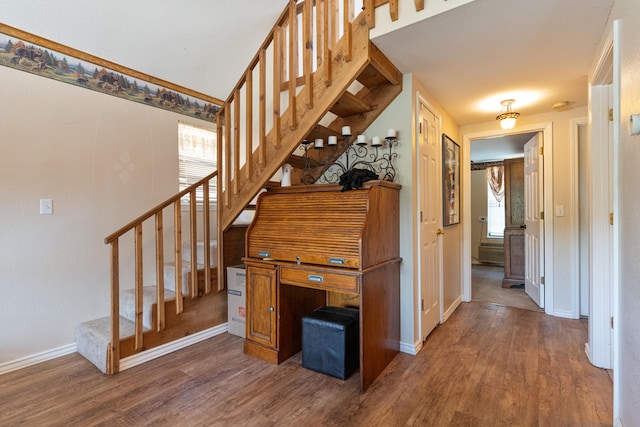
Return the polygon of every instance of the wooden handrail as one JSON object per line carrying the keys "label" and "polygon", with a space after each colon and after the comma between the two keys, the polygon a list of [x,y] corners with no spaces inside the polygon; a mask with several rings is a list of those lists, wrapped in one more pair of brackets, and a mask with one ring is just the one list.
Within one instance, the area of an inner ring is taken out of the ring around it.
{"label": "wooden handrail", "polygon": [[138,217],[105,238],[105,244],[109,244],[114,240],[131,230],[139,223],[144,221],[183,197],[192,192],[195,188],[212,179],[218,175],[218,171],[214,171],[194,184],[161,203]]}

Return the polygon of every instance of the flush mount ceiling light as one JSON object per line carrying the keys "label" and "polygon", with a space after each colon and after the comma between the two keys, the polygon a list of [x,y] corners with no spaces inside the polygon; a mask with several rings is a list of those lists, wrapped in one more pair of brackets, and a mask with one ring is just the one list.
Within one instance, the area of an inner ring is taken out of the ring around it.
{"label": "flush mount ceiling light", "polygon": [[496,118],[496,120],[500,121],[500,124],[503,129],[511,129],[515,126],[516,120],[520,114],[512,111],[512,104],[516,101],[513,99],[508,99],[501,102],[502,107],[503,105],[502,112]]}

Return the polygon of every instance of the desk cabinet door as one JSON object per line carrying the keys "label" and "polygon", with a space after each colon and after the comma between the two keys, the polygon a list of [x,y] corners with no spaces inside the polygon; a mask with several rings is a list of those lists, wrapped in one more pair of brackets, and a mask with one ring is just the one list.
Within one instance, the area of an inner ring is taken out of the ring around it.
{"label": "desk cabinet door", "polygon": [[269,268],[257,267],[249,265],[247,268],[247,280],[246,284],[247,288],[247,339],[263,345],[276,348],[277,312],[276,302],[277,282],[277,272],[275,268]]}

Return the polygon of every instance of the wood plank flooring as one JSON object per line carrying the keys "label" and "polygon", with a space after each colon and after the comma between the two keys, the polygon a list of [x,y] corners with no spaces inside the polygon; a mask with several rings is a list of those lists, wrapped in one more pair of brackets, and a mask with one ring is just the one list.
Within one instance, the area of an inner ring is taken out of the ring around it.
{"label": "wood plank flooring", "polygon": [[104,376],[79,355],[74,354],[0,376],[0,426],[95,426],[313,426],[606,426],[612,423],[612,383],[606,371],[590,366],[584,352],[587,333],[587,322],[550,317],[538,312],[481,302],[472,302],[461,305],[446,323],[435,329],[418,355],[399,354],[365,394],[360,394],[357,372],[345,381],[301,368],[301,353],[277,367],[244,355],[241,338],[224,334],[113,376]]}
{"label": "wood plank flooring", "polygon": [[539,311],[542,311],[525,292],[524,287],[517,287],[503,288],[502,281],[504,277],[504,267],[488,264],[474,264],[471,269],[472,275],[472,299],[475,301],[491,302],[511,307],[516,307]]}

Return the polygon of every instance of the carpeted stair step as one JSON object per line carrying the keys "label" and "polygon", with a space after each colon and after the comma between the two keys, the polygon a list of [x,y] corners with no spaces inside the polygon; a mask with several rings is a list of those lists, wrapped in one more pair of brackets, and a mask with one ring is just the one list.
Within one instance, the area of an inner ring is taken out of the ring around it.
{"label": "carpeted stair step", "polygon": [[[170,290],[175,292],[175,264],[171,263],[166,263],[164,266],[164,285],[165,289]],[[191,266],[190,262],[183,262],[182,267],[182,295],[186,296],[190,294],[189,287],[189,275],[191,270]],[[204,269],[204,265],[198,263],[198,270]]]}
{"label": "carpeted stair step", "polygon": [[[196,244],[196,258],[199,265],[205,265],[204,250],[204,242],[199,240]],[[210,251],[210,266],[216,266],[217,262],[217,240],[211,240],[209,245]],[[183,261],[187,262],[187,263],[191,261],[191,246],[190,242],[184,242],[182,247]]]}
{"label": "carpeted stair step", "polygon": [[[184,242],[182,248],[182,295],[186,296],[190,295],[189,284],[189,276],[191,269],[191,246],[190,242]],[[175,263],[165,263],[164,270],[164,285],[165,289],[175,291]],[[198,241],[196,245],[196,250],[197,270],[204,270],[205,266],[204,249],[204,242]],[[211,240],[209,245],[210,249],[210,266],[215,267],[217,264],[217,240]]]}
{"label": "carpeted stair step", "polygon": [[[143,329],[152,329],[152,307],[156,300],[156,290],[155,286],[145,286],[143,289]],[[128,289],[120,292],[120,315],[131,321],[135,321],[135,289]],[[170,301],[175,299],[175,293],[169,289],[165,289],[165,293],[164,297],[165,301]]]}
{"label": "carpeted stair step", "polygon": [[[95,365],[103,373],[107,372],[106,366],[108,357],[107,353],[109,344],[111,340],[111,317],[105,317],[80,323],[76,328],[75,333],[75,340],[78,353]],[[121,316],[120,319],[120,339],[133,336],[135,331],[135,323]]]}

